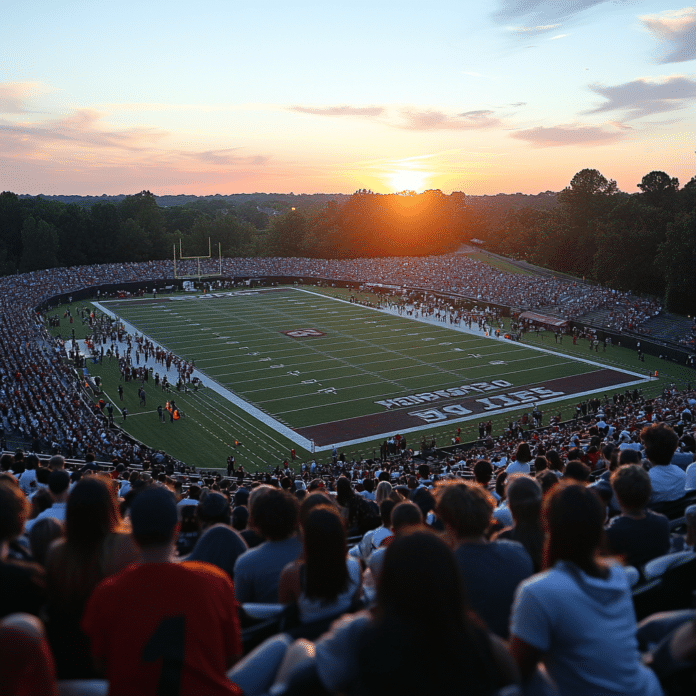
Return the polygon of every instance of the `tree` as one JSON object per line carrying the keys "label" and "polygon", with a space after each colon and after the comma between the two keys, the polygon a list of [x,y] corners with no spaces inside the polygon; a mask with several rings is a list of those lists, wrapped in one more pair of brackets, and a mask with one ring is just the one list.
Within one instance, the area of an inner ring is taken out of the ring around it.
{"label": "tree", "polygon": [[696,212],[682,213],[677,215],[673,223],[668,224],[665,242],[661,246],[657,264],[663,269],[666,284],[665,303],[668,310],[680,313],[693,315],[696,311],[696,284],[694,280],[694,269],[696,265]]}
{"label": "tree", "polygon": [[138,227],[142,230],[146,240],[138,245],[139,250],[148,247],[144,258],[138,260],[145,260],[151,257],[161,259],[168,258],[170,253],[167,244],[165,233],[164,216],[156,201],[155,195],[148,191],[143,191],[138,194],[126,197],[119,205],[119,214],[123,222],[132,219]]}
{"label": "tree", "polygon": [[57,266],[59,243],[58,233],[55,227],[44,220],[37,221],[31,216],[24,221],[21,234],[23,250],[20,265],[20,271],[29,271],[49,268]]}
{"label": "tree", "polygon": [[648,204],[658,207],[665,207],[671,204],[679,188],[679,182],[677,178],[671,178],[665,173],[661,171],[653,171],[643,177],[642,181],[637,186],[642,192]]}
{"label": "tree", "polygon": [[308,230],[308,225],[304,214],[297,210],[292,210],[284,215],[274,217],[271,223],[267,244],[268,252],[272,256],[295,257],[303,256],[305,251],[305,240]]}

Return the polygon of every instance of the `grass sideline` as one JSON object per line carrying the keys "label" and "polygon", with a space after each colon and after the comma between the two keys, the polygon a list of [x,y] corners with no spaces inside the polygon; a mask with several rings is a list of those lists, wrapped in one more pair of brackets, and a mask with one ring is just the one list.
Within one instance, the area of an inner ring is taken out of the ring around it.
{"label": "grass sideline", "polygon": [[[383,386],[393,381],[413,390],[434,388],[432,374],[447,375],[454,371],[446,364],[452,357],[449,345],[433,350],[428,346],[456,340],[439,341],[449,330],[445,325],[429,326],[365,308],[332,301],[347,298],[347,290],[312,288],[311,300],[283,300],[279,309],[276,295],[253,296],[252,307],[231,317],[217,307],[228,300],[183,300],[166,303],[170,311],[135,302],[118,304],[119,314],[176,353],[196,360],[196,365],[220,381],[230,379],[230,386],[268,413],[295,427],[323,418],[334,418],[337,412],[346,415],[372,409],[377,396],[387,396]],[[127,406],[129,413],[125,426],[134,437],[201,468],[222,468],[230,452],[249,470],[265,470],[287,459],[295,448],[298,461],[310,459],[310,453],[265,423],[208,388],[193,393],[173,395],[186,417],[177,423],[159,423],[155,408],[167,397],[147,383],[147,407],[139,407],[136,382],[125,385],[123,404],[117,399],[118,374],[116,360],[98,365],[88,364],[91,373],[102,375],[105,393],[117,407]],[[547,377],[552,370],[576,369],[583,364],[566,362],[562,358],[579,357],[634,371],[660,370],[660,379],[642,386],[647,397],[660,393],[663,387],[676,381],[682,387],[694,372],[646,355],[646,363],[638,363],[634,351],[612,346],[606,354],[590,353],[584,340],[574,347],[568,338],[561,347],[554,344],[552,334],[526,335],[525,343],[553,349],[555,355],[544,359],[540,368]],[[339,360],[361,363],[359,375],[378,373],[367,360],[384,357],[377,352],[368,357],[354,347],[375,343],[373,332],[378,329],[380,348],[394,353],[392,335],[407,334],[391,365],[380,365],[380,374],[357,387],[353,385],[355,365],[334,365],[325,355],[326,337],[293,339],[280,334],[283,329],[306,328],[308,320],[327,330],[327,336],[336,331],[336,320],[350,327],[338,336]],[[462,428],[462,442],[477,439],[477,420],[422,427],[425,436],[447,445],[457,425]],[[370,456],[379,451],[380,438],[344,447],[347,456]],[[210,344],[224,346],[223,355],[246,348],[230,376],[228,360],[215,360]],[[300,371],[299,382],[317,379],[316,383],[301,386],[292,375],[281,378],[259,367],[269,362],[293,369],[277,368],[286,373]],[[547,416],[560,411],[563,418],[571,417],[577,398],[543,408]],[[502,433],[503,424],[532,409],[525,408],[493,417],[494,435]],[[524,348],[503,340],[487,342],[489,348],[517,354]],[[490,366],[468,365],[467,378],[481,379],[492,374]],[[459,333],[453,337],[463,345],[456,358],[483,339]],[[316,395],[316,384],[335,384],[336,394]],[[203,354],[194,337],[219,334],[214,340],[205,337]],[[347,390],[360,396],[343,401],[337,397]],[[87,328],[75,323],[77,339],[83,337]],[[419,436],[410,436],[409,443],[417,447]],[[309,395],[315,403],[299,406]],[[408,374],[391,380],[382,370],[393,375]],[[375,296],[364,294],[364,299],[375,302]],[[406,355],[405,340],[413,355]],[[408,370],[419,364],[424,370]],[[287,349],[278,351],[279,342]]]}

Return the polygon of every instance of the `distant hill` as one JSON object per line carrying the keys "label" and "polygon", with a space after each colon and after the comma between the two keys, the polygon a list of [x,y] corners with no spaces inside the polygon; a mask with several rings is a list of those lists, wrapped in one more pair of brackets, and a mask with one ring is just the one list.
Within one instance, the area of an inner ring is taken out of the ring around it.
{"label": "distant hill", "polygon": [[[291,208],[303,209],[325,205],[329,201],[337,201],[339,205],[345,202],[350,196],[346,194],[326,194],[258,193],[220,194],[201,196],[187,194],[155,196],[158,205],[162,207],[174,207],[199,202],[227,203],[231,206],[238,206],[251,201],[255,202],[258,207],[266,211],[273,210],[284,213]],[[533,196],[521,193],[474,196],[467,195],[466,201],[472,209],[497,216],[502,215],[508,211],[526,207],[538,209],[550,209],[556,206],[557,192],[547,191]],[[130,194],[91,196],[65,195],[50,195],[40,194],[36,197],[68,204],[75,204],[89,208],[97,203],[119,203]],[[19,198],[31,198],[32,196],[21,194]]]}
{"label": "distant hill", "polygon": [[[261,208],[284,212],[293,207],[300,209],[320,206],[334,199],[340,203],[351,197],[345,194],[324,194],[246,193],[239,194],[199,196],[186,194],[175,195],[155,196],[157,203],[160,207],[172,207],[201,202],[227,203],[232,207],[253,201]],[[129,194],[90,196],[66,195],[51,195],[39,194],[37,197],[66,204],[75,204],[89,208],[98,203],[110,203],[117,204],[126,198]],[[21,194],[19,198],[32,198],[33,196]]]}

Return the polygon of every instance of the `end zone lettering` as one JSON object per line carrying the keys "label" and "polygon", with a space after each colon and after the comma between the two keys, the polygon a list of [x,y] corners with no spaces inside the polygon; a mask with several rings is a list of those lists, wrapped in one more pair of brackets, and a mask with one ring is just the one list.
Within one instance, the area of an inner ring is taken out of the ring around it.
{"label": "end zone lettering", "polygon": [[533,387],[527,390],[512,392],[506,394],[469,400],[465,404],[457,404],[443,407],[439,409],[435,408],[409,412],[408,415],[416,417],[428,423],[432,423],[474,413],[480,413],[528,404],[547,398],[566,395],[564,391],[554,391],[541,387]]}
{"label": "end zone lettering", "polygon": [[374,403],[385,406],[385,408],[389,409],[395,406],[407,406],[416,405],[421,403],[435,401],[443,398],[448,399],[455,397],[467,396],[470,392],[484,392],[514,386],[510,382],[503,380],[493,380],[490,382],[473,383],[469,385],[464,385],[460,387],[450,388],[401,397],[396,397],[391,399],[376,401]]}

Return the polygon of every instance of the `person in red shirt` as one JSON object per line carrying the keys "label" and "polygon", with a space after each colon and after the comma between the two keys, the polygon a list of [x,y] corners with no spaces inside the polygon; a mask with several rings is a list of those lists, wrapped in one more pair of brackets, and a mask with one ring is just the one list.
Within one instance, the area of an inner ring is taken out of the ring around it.
{"label": "person in red shirt", "polygon": [[173,549],[179,534],[178,510],[173,495],[167,489],[154,485],[136,494],[131,507],[132,535],[142,554],[140,562],[101,582],[90,597],[82,621],[82,629],[90,640],[91,651],[97,670],[109,679],[111,696],[150,696],[157,693],[180,694],[205,694],[211,696],[241,696],[242,690],[227,677],[227,671],[242,653],[241,634],[233,583],[225,572],[210,564],[196,561],[173,563]]}

